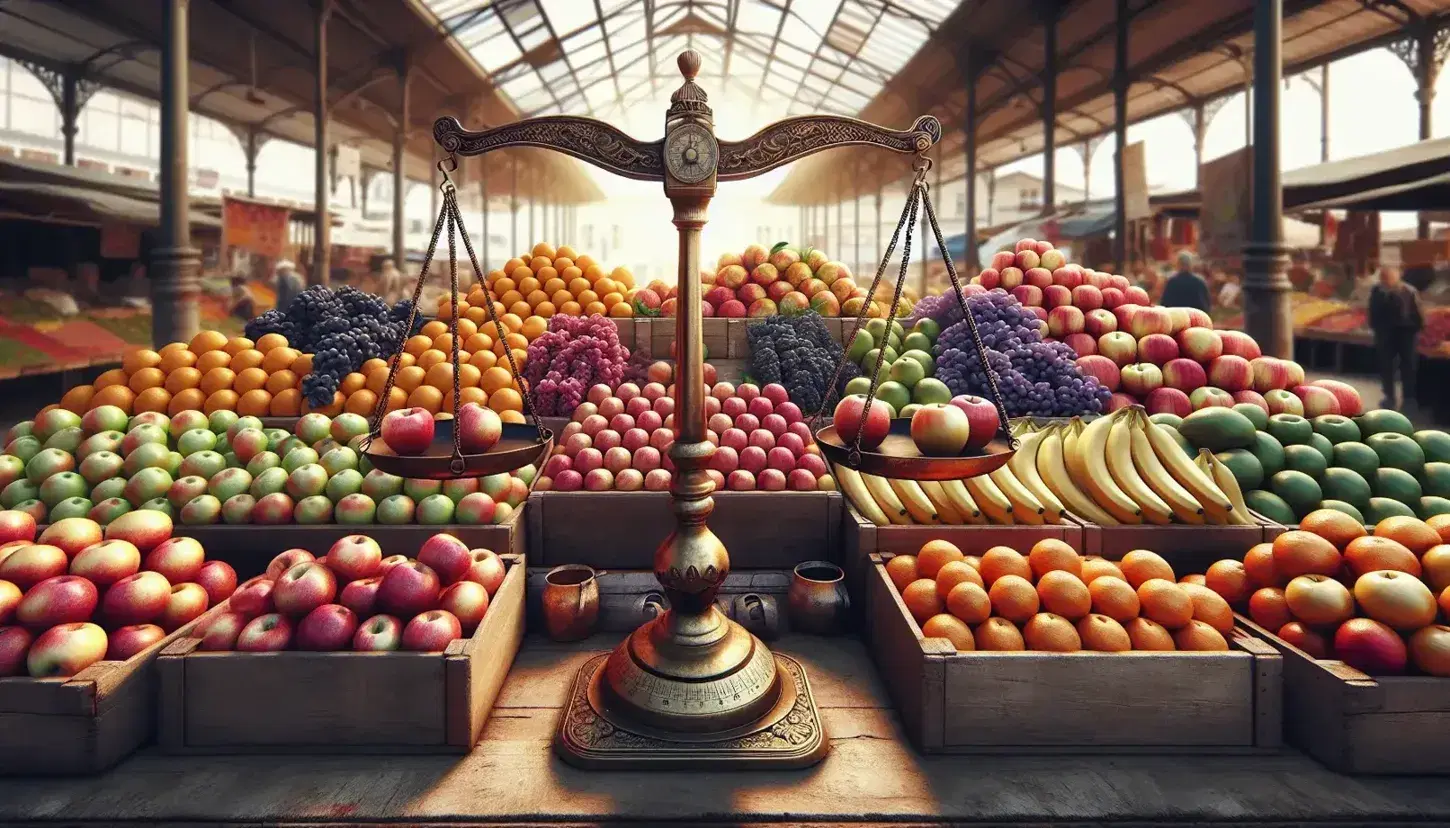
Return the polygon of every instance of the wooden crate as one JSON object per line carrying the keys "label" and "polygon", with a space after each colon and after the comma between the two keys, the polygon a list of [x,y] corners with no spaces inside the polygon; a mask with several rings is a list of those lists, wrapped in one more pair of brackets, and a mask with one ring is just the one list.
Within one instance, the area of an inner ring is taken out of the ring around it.
{"label": "wooden crate", "polygon": [[956,652],[947,639],[925,638],[885,571],[883,555],[872,555],[867,594],[870,648],[911,741],[924,753],[1252,753],[1279,750],[1282,740],[1282,658],[1269,646],[1253,637],[1234,638],[1227,653],[1126,653]]}
{"label": "wooden crate", "polygon": [[272,653],[201,652],[198,638],[182,638],[169,644],[157,660],[161,694],[161,714],[157,738],[162,750],[178,753],[466,753],[475,745],[521,643],[525,627],[525,566],[517,555],[505,555],[507,573],[483,621],[470,638],[453,641],[443,653],[276,652]]}
{"label": "wooden crate", "polygon": [[[669,492],[569,492],[548,491],[531,493],[528,509],[528,553],[530,562],[538,567],[580,562],[604,570],[653,570],[654,551],[674,528]],[[730,551],[732,569],[789,569],[806,560],[838,560],[843,498],[836,492],[725,492],[714,493],[714,508],[709,525]]]}
{"label": "wooden crate", "polygon": [[500,553],[525,554],[525,520],[523,516],[527,504],[522,504],[503,524],[482,526],[462,525],[343,525],[339,524],[270,526],[217,524],[201,526],[175,525],[174,535],[194,538],[201,542],[209,559],[220,559],[232,565],[242,579],[261,573],[274,556],[289,548],[303,548],[321,557],[339,538],[354,534],[365,534],[374,538],[386,550],[394,550],[412,557],[426,539],[441,532],[455,535],[473,548],[485,548]]}
{"label": "wooden crate", "polygon": [[746,332],[749,320],[743,319],[727,319],[727,350],[724,356],[731,359],[747,360],[750,355]]}
{"label": "wooden crate", "polygon": [[164,648],[188,635],[195,625],[208,622],[210,616],[221,611],[222,604],[191,624],[186,625],[127,661],[100,661],[68,679],[0,678],[0,774],[34,775],[85,774],[107,770],[153,738],[156,728],[158,687],[157,658]]}
{"label": "wooden crate", "polygon": [[1447,775],[1450,771],[1450,679],[1428,676],[1370,676],[1338,660],[1318,660],[1242,615],[1237,624],[1281,653],[1283,664],[1284,739],[1337,772],[1354,774]]}
{"label": "wooden crate", "polygon": [[1083,526],[1083,540],[1080,549],[1085,555],[1098,555],[1111,560],[1119,560],[1130,551],[1144,549],[1156,552],[1168,560],[1178,574],[1200,573],[1217,560],[1230,557],[1240,559],[1250,548],[1259,543],[1272,540],[1288,529],[1254,512],[1255,526],[1204,525],[1196,526],[1178,524],[1166,525],[1101,526],[1079,519]]}

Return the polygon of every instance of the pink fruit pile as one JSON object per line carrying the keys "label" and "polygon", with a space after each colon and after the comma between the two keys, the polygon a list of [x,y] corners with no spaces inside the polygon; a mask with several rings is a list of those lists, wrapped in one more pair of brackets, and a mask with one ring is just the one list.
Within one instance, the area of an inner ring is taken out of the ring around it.
{"label": "pink fruit pile", "polygon": [[[673,387],[651,382],[642,388],[627,382],[613,392],[605,385],[594,386],[561,434],[554,454],[547,460],[535,489],[565,491],[665,491],[670,488],[674,466],[668,452],[675,439]],[[789,401],[785,388],[779,384],[734,386],[723,381],[708,389],[704,402],[707,419],[707,439],[716,446],[707,471],[717,490],[813,491],[834,489],[834,483],[798,407]]]}
{"label": "pink fruit pile", "polygon": [[36,525],[30,514],[13,510],[0,513],[0,677],[67,678],[102,660],[125,661],[201,616],[209,607],[228,599],[236,588],[237,574],[225,561],[206,561],[203,546],[192,538],[172,537],[172,519],[163,512],[143,510],[123,514],[104,528],[87,518],[69,517],[50,525],[36,538]]}
{"label": "pink fruit pile", "polygon": [[677,286],[667,285],[662,280],[652,280],[647,286],[629,291],[626,295],[626,299],[630,304],[635,316],[648,317],[662,316],[674,317],[678,300]]}
{"label": "pink fruit pile", "polygon": [[751,244],[741,254],[725,253],[718,259],[716,270],[701,272],[704,295],[704,315],[736,318],[799,314],[810,309],[826,317],[855,316],[868,301],[866,289],[856,285],[846,265],[829,259],[822,251],[808,248],[802,251],[782,245],[772,251],[761,245]]}
{"label": "pink fruit pile", "polygon": [[[1075,347],[1082,341],[1067,338],[1085,332],[1087,316],[1095,311],[1109,311],[1123,304],[1147,305],[1150,300],[1145,290],[1130,284],[1127,278],[1098,271],[1067,262],[1065,255],[1049,242],[1022,238],[1011,252],[1003,251],[994,255],[991,265],[971,280],[985,289],[1004,288],[1047,323],[1050,336]],[[1068,309],[1055,314],[1057,308]]]}
{"label": "pink fruit pile", "polygon": [[439,533],[425,541],[413,559],[400,555],[385,556],[377,541],[361,533],[340,538],[321,559],[303,549],[289,549],[274,558],[264,573],[238,587],[225,612],[213,618],[201,635],[201,651],[266,652],[288,650],[315,651],[443,651],[451,641],[472,634],[481,622],[506,573],[503,559],[488,549],[472,549],[454,535]]}

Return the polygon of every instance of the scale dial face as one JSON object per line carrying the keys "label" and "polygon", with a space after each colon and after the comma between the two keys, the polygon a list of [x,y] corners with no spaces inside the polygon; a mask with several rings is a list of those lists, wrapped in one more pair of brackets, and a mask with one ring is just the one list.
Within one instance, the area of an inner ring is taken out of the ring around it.
{"label": "scale dial face", "polygon": [[697,124],[687,124],[673,131],[666,140],[664,151],[666,167],[672,177],[686,184],[698,184],[715,173],[718,162],[718,145],[708,130]]}

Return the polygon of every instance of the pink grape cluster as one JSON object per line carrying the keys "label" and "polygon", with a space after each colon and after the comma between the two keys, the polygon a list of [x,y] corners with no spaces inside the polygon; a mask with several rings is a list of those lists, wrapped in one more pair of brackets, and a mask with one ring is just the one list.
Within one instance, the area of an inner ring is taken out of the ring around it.
{"label": "pink grape cluster", "polygon": [[538,413],[544,416],[566,416],[583,403],[587,390],[598,383],[613,387],[623,380],[630,351],[619,343],[617,327],[604,316],[578,317],[560,314],[551,318],[546,332],[529,344],[527,365],[524,370],[525,380],[533,391]]}

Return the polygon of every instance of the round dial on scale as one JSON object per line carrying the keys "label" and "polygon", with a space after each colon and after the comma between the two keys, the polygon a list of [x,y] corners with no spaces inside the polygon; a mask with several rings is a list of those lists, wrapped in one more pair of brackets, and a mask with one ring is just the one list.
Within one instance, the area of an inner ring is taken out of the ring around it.
{"label": "round dial on scale", "polygon": [[668,171],[672,177],[687,184],[699,183],[714,173],[718,162],[718,148],[714,138],[705,128],[697,124],[687,124],[672,132],[666,140],[665,159]]}

